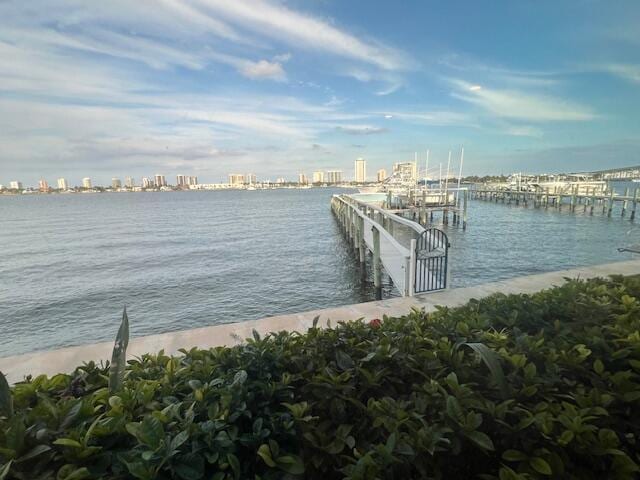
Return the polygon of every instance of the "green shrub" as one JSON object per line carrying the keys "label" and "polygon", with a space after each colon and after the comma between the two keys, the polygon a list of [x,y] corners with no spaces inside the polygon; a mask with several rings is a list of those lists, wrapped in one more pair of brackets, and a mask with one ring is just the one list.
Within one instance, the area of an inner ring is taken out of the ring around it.
{"label": "green shrub", "polygon": [[109,365],[84,364],[72,374],[29,379],[12,387],[12,405],[0,417],[0,479],[141,479],[395,479],[422,478],[445,479],[570,479],[637,478],[640,459],[640,277],[615,277],[610,280],[569,281],[563,286],[531,295],[496,295],[453,309],[443,309],[428,315],[415,310],[403,318],[385,318],[382,323],[347,322],[331,329],[312,329],[306,334],[279,332],[260,339],[257,334],[240,347],[184,351],[182,356],[148,355],[128,362],[121,389],[109,394]]}

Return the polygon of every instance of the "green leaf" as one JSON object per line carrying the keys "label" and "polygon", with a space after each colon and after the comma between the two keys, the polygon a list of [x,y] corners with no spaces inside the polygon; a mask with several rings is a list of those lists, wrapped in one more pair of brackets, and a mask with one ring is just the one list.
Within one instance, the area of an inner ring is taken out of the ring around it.
{"label": "green leaf", "polygon": [[181,432],[176,435],[176,436],[172,438],[170,446],[171,450],[176,450],[189,439],[189,433],[186,431],[181,431]]}
{"label": "green leaf", "polygon": [[227,460],[233,471],[235,480],[239,479],[241,474],[241,470],[240,463],[237,457],[232,453],[228,453],[227,456]]}
{"label": "green leaf", "polygon": [[539,473],[545,475],[551,475],[552,471],[550,465],[543,459],[539,457],[534,457],[529,460],[530,466]]}
{"label": "green leaf", "polygon": [[125,305],[123,312],[122,321],[118,331],[112,354],[111,363],[109,373],[109,392],[113,394],[121,390],[124,382],[124,376],[126,364],[126,351],[129,341],[129,323]]}
{"label": "green leaf", "polygon": [[5,479],[9,473],[11,466],[13,462],[11,459],[9,462],[2,466],[0,466],[0,480],[5,480]]}
{"label": "green leaf", "polygon": [[277,458],[277,463],[279,468],[288,473],[294,475],[300,475],[305,472],[305,468],[301,458],[296,456],[288,455]]}
{"label": "green leaf", "polygon": [[508,395],[508,389],[505,377],[498,357],[493,350],[481,343],[467,343],[462,344],[469,347],[475,351],[489,369],[495,382],[500,390],[502,396],[506,398]]}
{"label": "green leaf", "polygon": [[42,454],[51,450],[51,446],[42,444],[34,447],[26,453],[16,460],[16,463],[23,462],[31,459]]}
{"label": "green leaf", "polygon": [[231,386],[239,386],[243,385],[246,381],[248,377],[247,372],[244,370],[239,370],[235,375],[232,383]]}
{"label": "green leaf", "polygon": [[601,360],[600,359],[596,359],[593,364],[594,370],[597,374],[601,375],[604,371],[604,366]]}
{"label": "green leaf", "polygon": [[173,467],[173,469],[180,478],[184,480],[199,480],[203,477],[205,469],[204,459],[202,455],[190,453],[180,457],[177,462]]}
{"label": "green leaf", "polygon": [[13,401],[11,391],[6,378],[2,372],[0,372],[0,416],[4,416],[10,418],[13,414]]}
{"label": "green leaf", "polygon": [[513,462],[526,460],[528,457],[526,454],[520,451],[511,449],[510,449],[503,451],[502,457],[504,460]]}
{"label": "green leaf", "polygon": [[272,458],[270,449],[268,445],[267,444],[263,444],[258,448],[257,455],[261,457],[264,462],[270,467],[275,467],[277,466],[275,462],[274,462]]}
{"label": "green leaf", "polygon": [[352,358],[347,354],[341,350],[337,350],[335,354],[337,367],[343,370],[348,370],[354,368],[355,364]]}
{"label": "green leaf", "polygon": [[[60,480],[83,480],[91,477],[89,470],[85,467],[75,469],[71,470],[70,473],[66,473],[66,475],[61,477],[59,474]],[[70,467],[73,468],[73,466]]]}
{"label": "green leaf", "polygon": [[70,447],[75,448],[82,448],[82,444],[79,442],[75,440],[68,438],[59,438],[53,442],[54,445]]}
{"label": "green leaf", "polygon": [[467,432],[466,435],[469,439],[484,450],[489,451],[494,451],[494,446],[492,440],[485,433],[478,431],[473,431],[471,432]]}

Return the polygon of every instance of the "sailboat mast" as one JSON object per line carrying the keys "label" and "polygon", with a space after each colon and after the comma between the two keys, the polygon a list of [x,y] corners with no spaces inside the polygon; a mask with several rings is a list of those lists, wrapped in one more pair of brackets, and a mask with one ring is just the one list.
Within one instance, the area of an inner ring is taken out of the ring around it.
{"label": "sailboat mast", "polygon": [[460,160],[460,164],[458,180],[457,184],[456,201],[456,206],[458,203],[461,184],[461,179],[463,168],[464,152],[464,148],[462,145],[461,149]]}

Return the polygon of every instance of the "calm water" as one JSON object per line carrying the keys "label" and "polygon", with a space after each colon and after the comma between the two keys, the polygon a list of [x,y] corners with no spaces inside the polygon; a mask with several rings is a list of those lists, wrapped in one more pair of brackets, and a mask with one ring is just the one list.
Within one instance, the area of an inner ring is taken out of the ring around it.
{"label": "calm water", "polygon": [[[0,197],[0,356],[114,339],[123,305],[127,304],[134,336],[198,327],[372,300],[374,294],[369,282],[361,282],[357,266],[329,210],[330,196],[344,189],[98,194]],[[466,286],[509,277],[631,258],[616,251],[617,246],[640,241],[640,228],[625,219],[529,209],[471,201],[467,232],[450,225],[452,286]]]}

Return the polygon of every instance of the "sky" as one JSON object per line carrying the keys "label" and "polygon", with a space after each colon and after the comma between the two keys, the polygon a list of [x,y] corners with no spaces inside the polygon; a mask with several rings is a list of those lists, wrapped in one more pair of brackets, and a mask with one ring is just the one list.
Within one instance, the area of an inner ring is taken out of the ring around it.
{"label": "sky", "polygon": [[428,153],[431,176],[452,156],[452,169],[458,169],[460,150],[464,145],[464,174],[530,173],[584,171],[640,164],[640,1],[422,1],[383,2],[368,0],[112,0],[100,2],[81,0],[0,0],[0,185],[16,179],[28,184],[64,177],[77,186],[85,176],[107,185],[112,177],[193,174],[202,182],[224,182],[228,173],[256,173],[260,179],[289,178],[317,170],[342,169],[349,179],[356,157],[366,158],[368,178],[395,162],[413,160],[415,151],[422,166]]}

